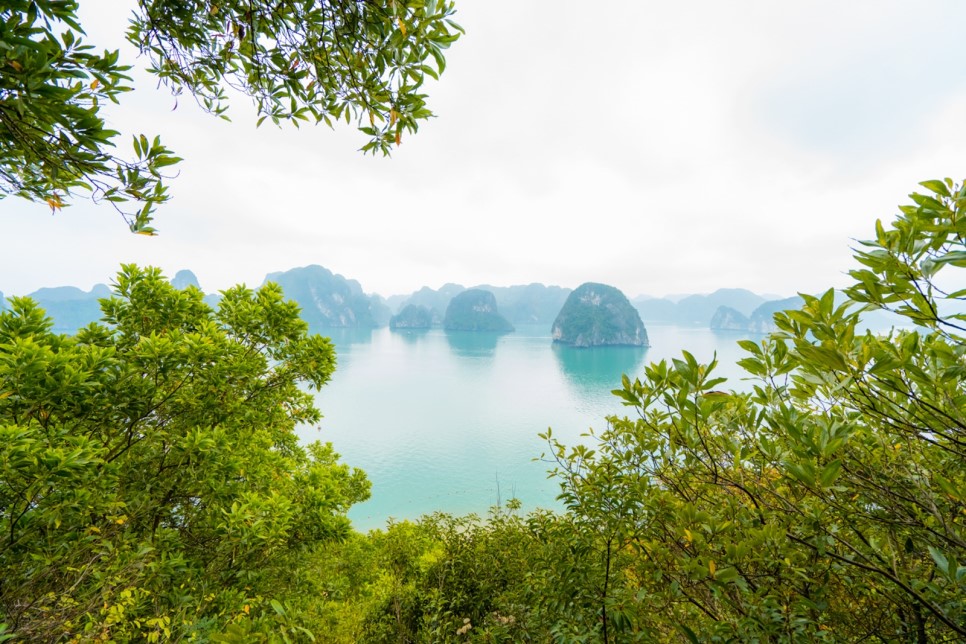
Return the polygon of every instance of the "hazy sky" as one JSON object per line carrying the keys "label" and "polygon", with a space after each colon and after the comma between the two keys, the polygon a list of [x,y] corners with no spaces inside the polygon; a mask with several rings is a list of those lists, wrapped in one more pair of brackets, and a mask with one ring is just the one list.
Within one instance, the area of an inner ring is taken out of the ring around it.
{"label": "hazy sky", "polygon": [[[9,197],[0,202],[0,290],[9,295],[51,285],[108,283],[122,262],[160,265],[168,274],[190,267],[208,292],[240,282],[258,286],[268,272],[316,263],[361,282],[366,291],[388,295],[446,283],[509,285],[537,281],[573,287],[586,280],[614,284],[628,295],[710,291],[727,286],[784,294],[846,284],[852,239],[871,236],[875,218],[889,220],[921,179],[966,177],[966,3],[959,1],[663,1],[623,0],[598,4],[568,0],[458,0],[458,20],[468,32],[449,52],[447,73],[427,88],[436,117],[386,159],[363,156],[357,150],[366,140],[353,129],[255,127],[249,105],[237,100],[229,124],[203,114],[188,97],[176,100],[144,74],[136,74],[138,89],[109,114],[109,124],[125,133],[157,134],[185,160],[171,186],[172,201],[156,214],[157,238],[132,235],[110,206],[79,202],[52,217],[48,207]],[[119,1],[82,0],[82,17],[92,44],[120,49],[128,63],[144,65],[122,39],[128,13]]]}

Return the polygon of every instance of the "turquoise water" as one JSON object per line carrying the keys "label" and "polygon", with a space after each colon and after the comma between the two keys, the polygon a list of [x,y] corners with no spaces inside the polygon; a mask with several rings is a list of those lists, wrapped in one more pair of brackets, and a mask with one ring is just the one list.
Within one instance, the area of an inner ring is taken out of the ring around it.
{"label": "turquoise water", "polygon": [[628,412],[609,391],[619,386],[622,373],[638,374],[648,362],[677,357],[684,348],[706,363],[717,352],[721,376],[736,377],[740,374],[734,363],[744,354],[735,344],[743,335],[688,327],[648,326],[651,348],[612,347],[579,349],[552,345],[548,327],[522,327],[512,334],[421,332],[368,331],[325,329],[337,346],[338,368],[331,382],[318,395],[318,405],[325,417],[319,428],[303,428],[302,437],[332,442],[347,464],[365,470],[372,483],[372,498],[349,511],[356,529],[365,530],[383,526],[388,518],[408,519],[438,510],[455,513],[485,513],[491,506],[515,496],[526,509],[557,506],[558,483],[547,479],[548,464],[538,460],[546,446],[536,435],[551,426],[557,438],[573,445],[588,428],[604,428],[606,416]]}

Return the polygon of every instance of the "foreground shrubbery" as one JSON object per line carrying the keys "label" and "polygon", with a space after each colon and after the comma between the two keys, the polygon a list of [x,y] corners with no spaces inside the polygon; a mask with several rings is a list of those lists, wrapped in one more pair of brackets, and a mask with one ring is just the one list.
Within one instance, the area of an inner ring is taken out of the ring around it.
{"label": "foreground shrubbery", "polygon": [[[514,504],[483,519],[437,515],[361,535],[349,531],[345,510],[368,493],[364,477],[339,464],[328,447],[300,448],[291,431],[294,423],[318,418],[298,381],[321,385],[332,370],[332,352],[326,341],[310,336],[275,288],[229,290],[217,313],[207,310],[196,290],[175,291],[154,272],[127,269],[118,280],[118,297],[105,306],[106,322],[70,338],[55,335],[30,302],[18,299],[0,319],[0,617],[22,639],[206,639],[238,641],[315,639],[334,642],[962,641],[966,636],[966,354],[963,298],[951,269],[966,267],[966,192],[948,182],[929,182],[889,229],[877,224],[875,240],[865,243],[846,303],[836,307],[831,291],[777,317],[779,331],[759,343],[742,342],[749,355],[741,362],[754,386],[746,393],[723,391],[724,382],[690,356],[653,365],[615,392],[634,411],[630,418],[614,418],[584,445],[567,447],[546,436],[567,511],[518,515]],[[857,315],[864,308],[885,308],[905,316],[910,326],[881,337],[859,331]]]}
{"label": "foreground shrubbery", "polygon": [[187,637],[203,639],[232,625],[239,635],[262,628],[298,630],[298,620],[287,619],[286,603],[299,604],[307,580],[299,573],[303,559],[321,544],[344,537],[351,529],[345,513],[350,505],[369,496],[365,475],[340,464],[329,446],[300,446],[293,429],[297,423],[318,421],[319,414],[301,383],[319,388],[334,369],[334,352],[327,340],[308,334],[295,305],[284,301],[279,288],[269,285],[255,292],[240,287],[227,291],[216,312],[205,305],[198,289],[175,290],[157,271],[127,267],[117,278],[116,297],[104,303],[104,320],[70,337],[50,333],[51,324],[28,298],[12,298],[12,309],[0,315],[0,622],[25,640],[56,641],[64,638],[162,641]]}
{"label": "foreground shrubbery", "polygon": [[[750,394],[724,393],[711,365],[700,365],[688,354],[670,364],[650,365],[641,380],[625,380],[618,395],[637,412],[633,419],[613,419],[592,448],[553,445],[567,505],[573,519],[593,535],[612,571],[613,583],[600,599],[601,635],[663,637],[671,627],[689,639],[951,641],[966,639],[966,566],[964,531],[966,520],[966,349],[961,301],[966,293],[943,289],[956,280],[943,269],[965,266],[966,194],[948,182],[926,182],[932,195],[918,195],[889,231],[877,224],[876,235],[856,256],[864,268],[851,272],[856,282],[847,292],[849,301],[836,308],[832,291],[806,299],[803,308],[776,315],[779,331],[760,343],[742,342],[749,356],[740,363],[756,384]],[[890,309],[906,317],[911,328],[880,336],[858,330],[858,313],[865,307]]]}

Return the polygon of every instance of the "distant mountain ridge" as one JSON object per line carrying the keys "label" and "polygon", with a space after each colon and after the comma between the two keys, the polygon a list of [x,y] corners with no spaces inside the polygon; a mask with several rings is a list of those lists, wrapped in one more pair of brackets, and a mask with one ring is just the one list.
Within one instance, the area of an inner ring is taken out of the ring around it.
{"label": "distant mountain ridge", "polygon": [[95,284],[89,292],[72,286],[52,287],[41,288],[28,295],[40,305],[54,322],[52,330],[56,333],[72,334],[91,323],[101,318],[100,299],[110,297],[112,293],[110,288],[104,284]]}
{"label": "distant mountain ridge", "polygon": [[660,323],[682,325],[709,326],[719,307],[725,306],[734,310],[747,317],[759,306],[766,302],[765,298],[746,289],[738,288],[721,288],[709,294],[696,294],[677,297],[676,301],[670,298],[655,298],[647,296],[637,296],[631,302],[639,312],[645,323]]}
{"label": "distant mountain ridge", "polygon": [[[357,281],[347,279],[316,264],[268,274],[264,280],[279,283],[288,298],[297,302],[302,310],[302,317],[311,326],[318,328],[373,328],[387,325],[391,314],[386,302],[379,295],[366,295]],[[74,333],[84,326],[101,318],[99,299],[112,296],[112,290],[105,284],[96,284],[89,293],[72,286],[42,288],[27,295],[38,303],[54,321],[54,332]],[[201,289],[197,278],[191,270],[180,270],[170,282],[180,289],[191,287]],[[210,305],[216,307],[220,294],[207,294],[203,300]],[[5,302],[0,308],[6,308]]]}
{"label": "distant mountain ridge", "polygon": [[[774,315],[778,312],[800,308],[804,302],[802,296],[796,295],[791,297],[767,301],[761,304],[747,316],[732,308],[725,306],[719,307],[712,318],[709,325],[712,330],[725,330],[765,334],[777,331],[778,328],[774,321]],[[897,314],[880,310],[859,313],[859,327],[875,332],[883,332],[895,327],[908,326],[908,321]],[[844,302],[844,294],[836,291],[836,306]]]}
{"label": "distant mountain ridge", "polygon": [[[268,274],[264,281],[277,281],[287,296],[301,306],[303,319],[316,328],[374,328],[386,326],[403,329],[443,328],[446,310],[453,298],[469,289],[459,284],[448,283],[437,289],[424,287],[408,295],[394,295],[388,298],[366,293],[358,281],[344,277],[317,264]],[[741,288],[722,288],[708,294],[677,295],[659,298],[639,294],[631,302],[645,324],[669,324],[764,334],[775,330],[774,312],[800,307],[801,297],[780,298],[766,297]],[[512,325],[531,324],[552,325],[572,291],[568,288],[533,283],[503,287],[482,285],[473,288],[491,293],[501,316]],[[55,332],[72,333],[101,317],[99,299],[112,296],[111,288],[104,284],[97,284],[89,291],[67,286],[41,288],[29,294],[53,319]],[[886,312],[876,311],[862,314],[863,323],[873,330],[885,330],[904,321]],[[178,288],[201,288],[196,276],[191,270],[179,270],[170,282]],[[220,294],[206,294],[204,302],[216,307]],[[0,292],[0,310],[10,308]],[[409,306],[415,307],[402,315]]]}
{"label": "distant mountain ridge", "polygon": [[394,296],[391,301],[398,301],[396,313],[400,313],[410,305],[424,308],[430,312],[434,326],[441,326],[444,315],[450,302],[454,297],[467,289],[463,285],[448,283],[435,290],[425,286],[406,297]]}
{"label": "distant mountain ridge", "polygon": [[732,307],[720,306],[711,319],[709,325],[711,329],[750,332],[760,334],[765,334],[778,330],[772,318],[777,312],[800,307],[803,301],[801,297],[796,295],[788,298],[763,302],[747,316]]}
{"label": "distant mountain ridge", "polygon": [[[502,287],[487,285],[479,285],[471,288],[487,291],[493,294],[500,313],[512,324],[552,324],[572,289],[552,285],[548,286],[540,283]],[[397,312],[401,312],[408,305],[423,306],[433,313],[434,319],[441,321],[449,304],[454,297],[469,289],[459,284],[448,283],[435,290],[425,286],[407,297],[393,296],[387,301],[397,303]]]}
{"label": "distant mountain ridge", "polygon": [[92,287],[91,291],[86,292],[76,287],[71,286],[49,287],[40,288],[29,295],[34,299],[48,303],[56,303],[75,302],[79,300],[85,300],[109,297],[112,293],[109,287],[104,284],[97,284]]}
{"label": "distant mountain ridge", "polygon": [[546,285],[539,283],[499,287],[486,285],[474,287],[480,289],[488,290],[494,294],[501,314],[514,324],[551,324],[556,317],[572,290],[568,288],[552,285]]}

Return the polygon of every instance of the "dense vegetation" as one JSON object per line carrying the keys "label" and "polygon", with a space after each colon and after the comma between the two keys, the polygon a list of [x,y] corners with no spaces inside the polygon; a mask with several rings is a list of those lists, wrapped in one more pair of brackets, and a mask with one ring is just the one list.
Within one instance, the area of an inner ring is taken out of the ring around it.
{"label": "dense vegetation", "polygon": [[611,286],[586,282],[570,293],[555,319],[551,331],[553,341],[580,347],[611,345],[648,346],[647,332],[640,315],[621,291]]}
{"label": "dense vegetation", "polygon": [[49,321],[30,299],[12,297],[10,310],[0,314],[0,623],[23,639],[34,641],[207,638],[228,628],[240,635],[270,622],[271,630],[300,628],[295,608],[311,596],[315,587],[310,571],[304,568],[321,545],[349,535],[348,507],[369,495],[365,474],[340,464],[329,445],[300,445],[293,431],[296,424],[317,422],[320,416],[305,385],[315,389],[327,382],[336,362],[328,340],[308,333],[295,305],[283,300],[279,287],[270,284],[255,292],[239,287],[226,291],[216,312],[203,303],[199,289],[175,290],[157,271],[126,267],[117,277],[116,297],[103,302],[104,320],[70,336],[52,334]]}
{"label": "dense vegetation", "polygon": [[[760,342],[742,341],[751,390],[735,393],[690,355],[649,366],[639,378],[627,376],[616,393],[631,410],[579,445],[562,445],[547,431],[548,453],[566,510],[520,515],[515,501],[483,518],[436,515],[362,535],[350,530],[344,511],[369,492],[364,476],[339,464],[329,447],[298,445],[293,424],[318,418],[311,399],[297,384],[323,385],[333,366],[331,346],[306,328],[275,286],[227,291],[216,312],[204,305],[196,288],[176,290],[153,271],[126,267],[104,307],[105,321],[70,337],[51,334],[48,322],[29,300],[15,298],[0,319],[0,618],[0,634],[41,641],[103,639],[321,640],[337,642],[962,641],[966,636],[966,321],[952,269],[966,267],[966,190],[948,181],[929,181],[889,228],[877,222],[874,239],[863,244],[846,301],[837,305],[832,290],[776,317],[779,330]],[[902,315],[909,327],[878,335],[857,330],[862,309],[885,309]]]}

